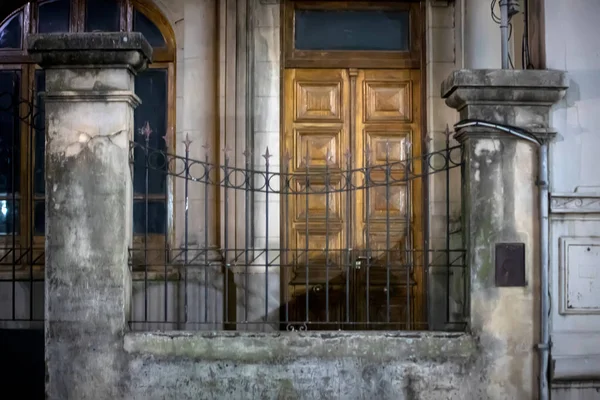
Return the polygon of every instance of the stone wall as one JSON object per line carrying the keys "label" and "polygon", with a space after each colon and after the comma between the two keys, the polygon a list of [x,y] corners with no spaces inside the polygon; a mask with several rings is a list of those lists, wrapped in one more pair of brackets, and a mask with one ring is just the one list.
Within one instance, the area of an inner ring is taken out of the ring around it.
{"label": "stone wall", "polygon": [[[226,334],[203,334],[181,333],[174,334],[141,333],[126,335],[125,348],[128,354],[129,399],[151,400],[168,398],[187,399],[298,399],[432,400],[436,399],[479,400],[490,398],[486,389],[493,383],[488,379],[485,363],[477,356],[480,352],[476,339],[466,334],[364,334],[358,335],[342,333]],[[506,395],[493,398],[504,399],[519,399],[511,389],[511,382],[505,382]]]}

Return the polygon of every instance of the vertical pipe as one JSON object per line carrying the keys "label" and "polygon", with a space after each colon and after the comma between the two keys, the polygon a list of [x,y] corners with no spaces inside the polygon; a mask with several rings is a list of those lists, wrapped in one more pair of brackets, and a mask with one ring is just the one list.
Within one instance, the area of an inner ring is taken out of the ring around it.
{"label": "vertical pipe", "polygon": [[20,125],[20,111],[19,107],[20,103],[20,80],[15,83],[17,79],[13,79],[13,87],[12,106],[14,107],[13,114],[13,122],[11,150],[11,198],[12,200],[10,206],[12,226],[11,228],[12,250],[12,319],[16,320],[16,231],[15,231],[17,222],[16,221],[16,195],[15,191],[16,187],[15,152],[17,134],[17,130]]}
{"label": "vertical pipe", "polygon": [[[247,166],[254,168],[254,161],[250,159],[254,146],[254,134],[255,130],[254,121],[255,116],[254,113],[254,84],[255,80],[254,75],[255,65],[254,20],[254,1],[246,0],[246,22],[245,26],[246,30],[246,100],[245,104],[246,114],[246,118],[245,122],[246,128],[246,132]],[[249,206],[247,216],[249,221],[255,221],[255,207],[252,206],[255,204],[255,191],[253,190],[246,196]],[[245,231],[245,236],[249,238],[246,249],[255,244],[255,223],[249,223],[248,230]],[[250,177],[254,178],[254,172],[252,172]]]}
{"label": "vertical pipe", "polygon": [[446,244],[445,248],[446,256],[446,323],[450,323],[450,294],[451,286],[450,282],[451,278],[451,265],[450,240],[450,200],[449,196],[450,184],[450,157],[449,144],[450,132],[447,126],[445,134],[446,135],[445,142],[445,158],[446,166],[445,164],[446,191],[445,195],[446,207]]}
{"label": "vertical pipe", "polygon": [[265,154],[265,172],[265,209],[265,311],[264,320],[266,325],[268,319],[269,293],[269,187],[270,183],[269,160],[270,156],[268,146]]}
{"label": "vertical pipe", "polygon": [[529,0],[524,0],[524,33],[522,41],[522,69],[530,69],[529,50]]}
{"label": "vertical pipe", "polygon": [[501,22],[500,28],[501,30],[501,53],[502,69],[509,69],[508,54],[508,24],[509,20],[508,15],[508,0],[500,0]]}
{"label": "vertical pipe", "polygon": [[250,256],[249,252],[250,242],[250,236],[251,234],[249,229],[250,225],[250,217],[251,219],[250,210],[251,198],[250,194],[252,174],[250,172],[250,159],[251,155],[250,151],[246,150],[245,155],[245,224],[244,245],[245,243],[244,252],[244,263],[245,267],[244,286],[244,322],[247,323],[249,315],[248,295],[249,275],[249,266]]}
{"label": "vertical pipe", "polygon": [[188,268],[189,246],[189,181],[190,177],[189,170],[189,143],[186,142],[185,151],[185,174],[184,195],[185,199],[184,222],[184,293],[184,320],[186,324],[188,321]]}
{"label": "vertical pipe", "polygon": [[148,322],[148,272],[148,251],[149,229],[149,213],[148,200],[149,190],[148,186],[149,182],[149,137],[151,132],[148,124],[145,136],[145,145],[144,149],[145,155],[145,169],[144,202],[145,227],[144,240],[144,322]]}
{"label": "vertical pipe", "polygon": [[[33,263],[33,259],[34,255],[33,250],[33,239],[35,228],[35,219],[31,218],[29,225],[29,236],[28,238],[29,256],[27,257],[29,270],[29,320],[34,320],[33,314],[34,304],[34,286]],[[32,171],[30,176],[34,178],[34,160],[36,140],[35,142],[36,134],[38,129],[35,123],[35,106],[33,105],[31,110],[33,117],[30,125],[29,136],[29,145],[32,150],[27,155],[29,171]],[[33,213],[30,215],[35,215],[35,190],[34,179],[29,180],[29,194],[30,192],[29,209]],[[34,99],[38,96],[33,92]]]}
{"label": "vertical pipe", "polygon": [[[289,219],[289,187],[288,172],[289,157],[287,154],[283,159],[283,163],[282,172],[280,176],[280,185],[283,185],[283,190],[282,194],[283,198],[283,213],[282,217],[284,224],[282,238],[280,242],[281,250],[280,254],[285,256],[280,259],[282,263],[281,267],[285,268],[290,265],[289,260],[290,254],[289,250],[288,233],[289,228],[286,224]],[[282,289],[285,290],[285,320],[286,326],[289,322],[289,294],[288,296],[289,285]],[[288,275],[284,274],[282,269],[280,275],[286,276]]]}
{"label": "vertical pipe", "polygon": [[305,323],[309,323],[309,292],[310,278],[309,267],[310,269],[309,260],[309,219],[308,215],[309,211],[309,197],[310,191],[309,187],[310,183],[309,176],[309,172],[310,156],[309,149],[307,146],[306,152],[305,165],[306,163],[305,180],[305,251],[305,294],[306,292],[305,301]]}
{"label": "vertical pipe", "polygon": [[326,198],[325,203],[326,210],[325,211],[325,271],[326,277],[325,276],[326,283],[325,281],[326,311],[325,309],[326,317],[326,322],[329,323],[329,267],[330,263],[329,248],[329,206],[330,184],[330,160],[331,154],[329,148],[327,151],[325,170],[325,189],[324,189]]}
{"label": "vertical pipe", "polygon": [[414,264],[414,256],[413,251],[415,247],[412,240],[411,233],[411,225],[412,205],[410,201],[411,197],[411,181],[416,177],[410,177],[411,165],[410,147],[406,141],[406,161],[404,164],[405,204],[405,255],[406,265],[404,266],[406,270],[406,311],[406,329],[410,331],[411,327],[412,306],[411,303],[411,270]]}
{"label": "vertical pipe", "polygon": [[[164,241],[164,314],[164,323],[168,322],[168,265],[170,261],[169,246],[169,216],[170,212],[166,211],[164,219],[165,228]],[[170,183],[169,168],[170,162],[168,152],[168,142],[166,142],[163,155],[165,163],[165,187],[168,188]],[[168,202],[168,193],[166,193],[165,202],[165,209],[169,211]]]}
{"label": "vertical pipe", "polygon": [[[32,91],[32,100],[30,106],[30,110],[32,117],[29,127],[29,142],[28,146],[33,150],[27,153],[27,161],[29,169],[32,178],[29,182],[28,188],[30,193],[29,210],[33,210],[31,215],[35,216],[35,196],[36,192],[35,187],[35,172],[34,168],[36,143],[37,134],[39,130],[38,124],[42,106],[39,97],[39,89],[37,85],[38,82],[34,75],[34,81],[36,86]],[[29,268],[29,320],[33,320],[34,285],[33,264],[34,259],[33,246],[33,238],[35,230],[35,218],[30,219],[29,228],[29,235],[28,239],[29,255],[27,259]]]}
{"label": "vertical pipe", "polygon": [[[350,85],[350,103],[349,134],[349,147],[346,154],[347,172],[346,187],[347,189],[345,222],[346,220],[346,238],[347,242],[346,249],[346,322],[350,323],[351,316],[350,301],[350,287],[351,281],[354,288],[356,288],[356,274],[353,274],[354,270],[352,264],[355,260],[355,256],[352,251],[354,240],[352,233],[354,228],[355,214],[356,210],[353,204],[353,191],[357,189],[352,187],[354,179],[354,171],[352,171],[352,150],[358,154],[356,147],[350,145],[356,143],[356,118],[352,117],[357,109],[356,105],[357,93],[356,83],[358,74],[358,70],[354,69],[349,69]],[[356,306],[354,306],[352,322],[358,322],[356,316]],[[353,304],[357,304],[357,299],[353,299]],[[351,280],[351,274],[353,275]]]}
{"label": "vertical pipe", "polygon": [[349,327],[350,319],[350,276],[351,270],[352,232],[352,220],[351,215],[352,194],[351,190],[352,182],[351,157],[350,151],[348,151],[346,158],[346,180],[345,184],[346,186],[346,211],[345,215],[346,223],[346,248],[345,257],[346,285],[346,322]]}
{"label": "vertical pipe", "polygon": [[209,164],[209,149],[207,146],[205,157],[204,192],[204,247],[202,253],[203,254],[204,266],[204,323],[208,325],[208,271],[209,267],[208,240],[209,197],[209,186],[211,185],[210,176],[213,166]]}
{"label": "vertical pipe", "polygon": [[385,251],[386,273],[386,322],[389,323],[391,315],[390,304],[390,249],[391,245],[390,228],[391,227],[390,220],[390,180],[391,168],[389,162],[389,142],[386,142],[386,155],[385,178],[385,187],[386,209],[386,244]]}
{"label": "vertical pipe", "polygon": [[369,327],[370,321],[370,274],[371,260],[370,237],[371,239],[370,230],[370,221],[371,219],[369,214],[370,208],[370,189],[371,177],[370,160],[371,155],[368,146],[365,151],[365,162],[366,166],[364,170],[365,171],[364,184],[363,189],[365,193],[365,205],[366,233],[364,240],[366,241],[366,295],[366,318],[367,328]]}
{"label": "vertical pipe", "polygon": [[549,285],[548,280],[549,248],[549,213],[548,198],[549,194],[548,183],[548,148],[545,142],[540,145],[539,162],[539,178],[540,196],[539,200],[540,214],[540,246],[541,250],[540,259],[541,307],[541,342],[538,346],[540,354],[539,391],[540,400],[547,400],[549,395],[547,376],[549,348]]}
{"label": "vertical pipe", "polygon": [[[228,230],[229,216],[229,203],[228,199],[229,193],[228,187],[229,173],[229,159],[228,150],[225,148],[224,155],[223,182],[224,202],[223,209],[225,210],[223,223],[224,227],[223,238],[223,251],[222,256],[224,263],[224,284],[225,288],[224,293],[224,311],[223,315],[225,320],[225,329],[228,329],[229,317],[229,280],[230,266],[228,256],[228,244],[229,234]],[[235,192],[234,197],[235,199]],[[234,256],[235,258],[235,251]]]}

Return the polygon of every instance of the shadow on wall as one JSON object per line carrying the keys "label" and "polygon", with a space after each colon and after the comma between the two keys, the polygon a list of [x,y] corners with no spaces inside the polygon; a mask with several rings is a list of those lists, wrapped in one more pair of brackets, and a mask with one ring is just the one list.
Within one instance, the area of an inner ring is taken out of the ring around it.
{"label": "shadow on wall", "polygon": [[0,329],[0,386],[5,393],[19,393],[18,398],[35,400],[45,398],[44,335],[44,330]]}

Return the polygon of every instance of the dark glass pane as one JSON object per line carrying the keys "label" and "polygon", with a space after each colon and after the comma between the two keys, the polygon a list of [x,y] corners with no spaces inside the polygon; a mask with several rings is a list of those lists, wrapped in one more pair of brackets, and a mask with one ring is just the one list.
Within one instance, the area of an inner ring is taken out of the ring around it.
{"label": "dark glass pane", "polygon": [[134,31],[142,33],[151,46],[155,48],[166,47],[166,43],[162,34],[156,25],[142,13],[136,10],[134,13]]}
{"label": "dark glass pane", "polygon": [[19,233],[19,202],[17,201],[8,200],[4,199],[5,200],[0,200],[0,234],[4,234]]}
{"label": "dark glass pane", "polygon": [[45,116],[44,112],[45,108],[43,97],[41,94],[45,91],[45,71],[41,70],[37,70],[35,73],[35,82],[36,104],[33,116],[34,140],[34,189],[36,195],[44,195],[45,191],[45,179],[44,175],[45,157]]}
{"label": "dark glass pane", "polygon": [[116,32],[120,31],[120,7],[118,2],[114,0],[86,0],[85,32]]}
{"label": "dark glass pane", "polygon": [[0,49],[20,49],[22,44],[22,12],[19,12],[10,19],[5,22],[0,28]]}
{"label": "dark glass pane", "polygon": [[[148,228],[147,233],[152,234],[162,234],[166,233],[166,205],[164,201],[148,201]],[[146,224],[145,201],[134,201],[133,216],[134,234],[145,234],[146,232],[145,228]]]}
{"label": "dark glass pane", "polygon": [[20,150],[20,121],[19,116],[20,84],[21,78],[20,71],[14,71],[6,70],[0,72],[0,195],[5,195],[19,192]]}
{"label": "dark glass pane", "polygon": [[70,20],[70,0],[55,0],[53,1],[49,1],[39,5],[38,22],[38,33],[46,33],[69,32]]}
{"label": "dark glass pane", "polygon": [[34,208],[34,235],[44,235],[45,231],[45,203],[42,199],[42,201],[35,201]]}
{"label": "dark glass pane", "polygon": [[167,69],[149,69],[135,76],[135,91],[143,103],[135,109],[135,142],[145,145],[145,138],[139,131],[148,123],[152,131],[149,140],[148,146],[152,149],[147,156],[142,148],[136,148],[134,155],[134,192],[138,194],[144,194],[146,189],[146,157],[148,162],[148,194],[164,194],[166,189],[166,165],[162,151],[166,150],[164,137],[167,130],[167,109],[168,105],[167,96]]}
{"label": "dark glass pane", "polygon": [[295,48],[301,50],[342,50],[405,51],[409,49],[409,15],[407,11],[363,10],[296,10],[295,15]]}

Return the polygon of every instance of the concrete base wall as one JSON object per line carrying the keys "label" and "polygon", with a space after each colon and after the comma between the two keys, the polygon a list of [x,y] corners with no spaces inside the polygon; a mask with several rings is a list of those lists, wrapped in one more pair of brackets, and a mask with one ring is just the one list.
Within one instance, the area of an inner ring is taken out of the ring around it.
{"label": "concrete base wall", "polygon": [[[510,382],[494,383],[489,379],[485,362],[479,356],[478,339],[467,334],[425,333],[393,334],[375,333],[280,333],[276,334],[226,333],[219,334],[178,332],[174,333],[130,333],[125,338],[125,349],[128,353],[129,399],[285,399],[377,399],[381,400],[478,399],[515,399]],[[488,393],[491,386],[495,387],[493,393]]]}

